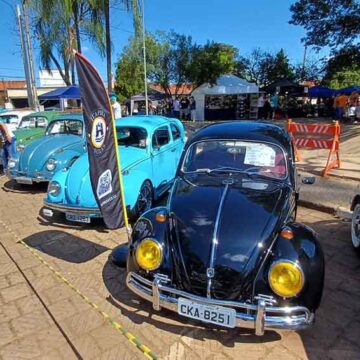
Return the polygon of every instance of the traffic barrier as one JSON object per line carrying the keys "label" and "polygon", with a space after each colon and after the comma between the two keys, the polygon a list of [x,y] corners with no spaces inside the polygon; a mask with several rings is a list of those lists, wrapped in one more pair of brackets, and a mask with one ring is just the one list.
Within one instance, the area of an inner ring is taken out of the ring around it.
{"label": "traffic barrier", "polygon": [[338,121],[336,121],[332,124],[302,124],[294,122],[289,118],[287,125],[287,129],[293,141],[296,161],[298,161],[302,159],[299,148],[316,149],[329,149],[329,154],[326,166],[322,174],[323,176],[327,176],[329,171],[335,167],[340,168],[341,163],[340,160],[340,125]]}

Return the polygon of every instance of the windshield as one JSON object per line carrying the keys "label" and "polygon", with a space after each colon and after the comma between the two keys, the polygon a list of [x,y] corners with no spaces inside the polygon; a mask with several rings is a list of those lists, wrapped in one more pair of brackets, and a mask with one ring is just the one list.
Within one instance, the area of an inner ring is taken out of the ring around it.
{"label": "windshield", "polygon": [[32,128],[46,128],[46,127],[48,123],[46,118],[45,117],[37,116],[33,116],[31,117],[24,117],[21,121],[19,125],[19,128],[23,129]]}
{"label": "windshield", "polygon": [[287,175],[287,171],[285,157],[283,150],[277,145],[246,141],[230,140],[210,140],[195,143],[189,147],[185,156],[182,168],[184,172],[221,172],[225,171],[240,172],[250,174],[256,174],[279,179],[284,179]]}
{"label": "windshield", "polygon": [[1,115],[0,118],[0,122],[5,123],[9,123],[7,124],[15,123],[15,125],[18,121],[18,116],[16,115]]}
{"label": "windshield", "polygon": [[147,131],[143,128],[139,127],[117,127],[116,130],[117,131],[118,145],[127,146],[129,146],[141,148],[146,148]]}
{"label": "windshield", "polygon": [[65,134],[70,134],[77,135],[81,136],[83,133],[83,124],[81,121],[77,120],[69,120],[63,119],[61,120],[56,120],[50,123],[47,129],[46,134],[46,135]]}

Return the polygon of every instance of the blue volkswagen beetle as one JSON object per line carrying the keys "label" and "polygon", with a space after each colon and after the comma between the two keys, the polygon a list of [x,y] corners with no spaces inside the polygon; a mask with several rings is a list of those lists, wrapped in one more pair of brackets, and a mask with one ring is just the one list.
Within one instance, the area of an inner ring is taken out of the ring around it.
{"label": "blue volkswagen beetle", "polygon": [[[116,125],[124,189],[125,200],[129,216],[136,216],[146,211],[152,207],[152,202],[168,190],[175,176],[176,168],[185,144],[185,133],[183,125],[179,120],[158,116],[134,116],[115,121]],[[90,184],[88,155],[84,153],[68,170],[57,172],[49,185],[47,197],[44,201],[45,206],[42,213],[49,217],[53,216],[55,210],[66,214],[66,220],[89,223],[91,218],[102,216],[97,204]]]}
{"label": "blue volkswagen beetle", "polygon": [[25,147],[24,150],[9,160],[9,177],[22,184],[30,184],[42,182],[49,182],[56,171],[70,167],[74,161],[82,155],[86,150],[85,134],[83,118],[81,114],[68,114],[59,116],[48,125],[45,132],[45,136]]}

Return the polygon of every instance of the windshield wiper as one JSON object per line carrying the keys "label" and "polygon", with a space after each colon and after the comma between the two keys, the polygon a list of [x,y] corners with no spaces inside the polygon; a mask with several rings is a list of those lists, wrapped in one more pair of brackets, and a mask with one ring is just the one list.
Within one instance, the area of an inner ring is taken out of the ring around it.
{"label": "windshield wiper", "polygon": [[195,172],[200,173],[204,172],[209,174],[215,172],[237,172],[242,173],[243,171],[237,168],[229,167],[222,167],[218,168],[212,168],[214,169],[206,168],[200,168],[195,170]]}

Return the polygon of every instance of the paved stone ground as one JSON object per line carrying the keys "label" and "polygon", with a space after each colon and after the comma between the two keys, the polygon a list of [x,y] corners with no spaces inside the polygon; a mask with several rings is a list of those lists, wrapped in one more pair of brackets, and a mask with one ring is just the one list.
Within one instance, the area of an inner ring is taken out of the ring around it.
{"label": "paved stone ground", "polygon": [[250,330],[224,330],[187,320],[167,311],[155,312],[148,303],[132,294],[124,284],[124,271],[109,263],[108,258],[112,248],[127,240],[123,231],[107,231],[101,222],[84,226],[72,226],[60,217],[56,223],[48,223],[38,215],[46,187],[31,187],[15,188],[13,183],[1,177],[0,182],[0,306],[0,359],[113,359],[131,359],[144,358],[143,354],[76,293],[61,281],[22,244],[17,243],[17,239],[22,239],[56,270],[60,272],[93,302],[127,329],[163,359],[290,359],[360,359],[360,281],[359,277],[360,260],[352,251],[350,241],[350,226],[327,214],[299,208],[299,220],[313,227],[319,234],[326,258],[326,282],[323,300],[317,315],[317,321],[313,329],[302,332],[267,332],[264,337],[256,337]]}

